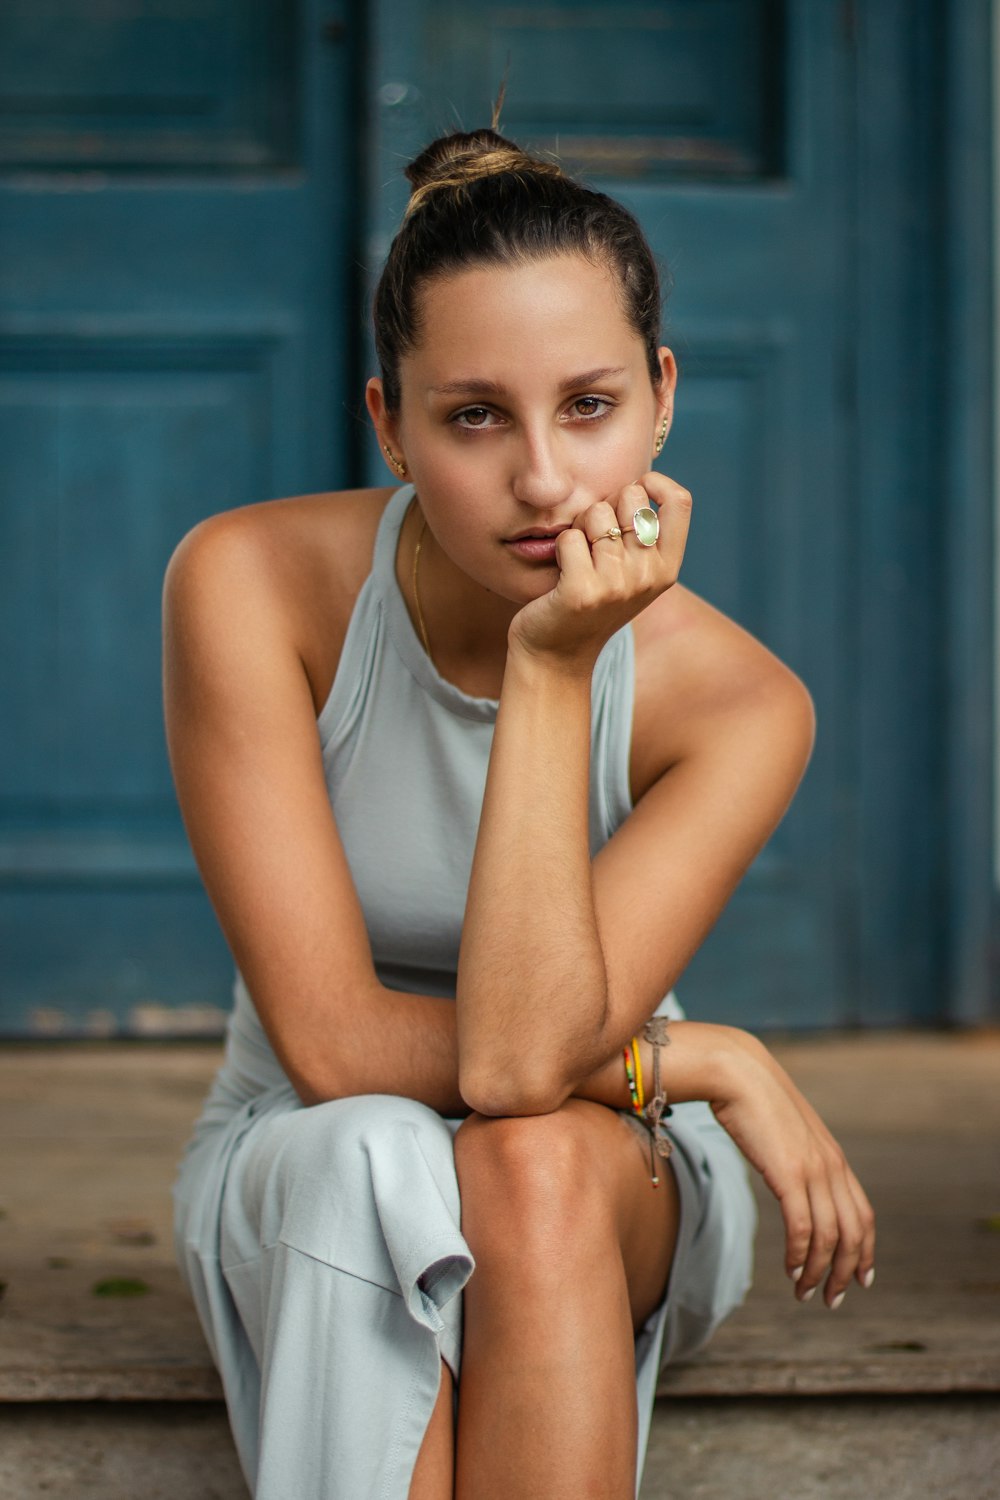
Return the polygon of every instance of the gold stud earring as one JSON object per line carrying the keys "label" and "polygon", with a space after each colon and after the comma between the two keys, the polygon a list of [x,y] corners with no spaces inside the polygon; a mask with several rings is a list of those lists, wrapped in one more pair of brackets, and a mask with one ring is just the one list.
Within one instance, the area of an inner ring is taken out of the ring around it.
{"label": "gold stud earring", "polygon": [[383,443],[383,450],[390,464],[401,478],[406,472],[406,463],[395,456],[387,445]]}
{"label": "gold stud earring", "polygon": [[669,419],[665,417],[654,444],[654,456],[658,456],[664,445],[666,438],[669,423]]}

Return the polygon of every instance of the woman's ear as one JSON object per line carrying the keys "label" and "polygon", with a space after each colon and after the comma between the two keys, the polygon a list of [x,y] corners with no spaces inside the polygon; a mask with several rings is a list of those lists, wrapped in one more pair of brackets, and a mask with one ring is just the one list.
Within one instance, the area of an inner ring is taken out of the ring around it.
{"label": "woman's ear", "polygon": [[672,351],[664,345],[657,351],[661,374],[660,384],[656,392],[656,437],[659,442],[661,432],[664,440],[672,424],[677,376],[677,366]]}
{"label": "woman's ear", "polygon": [[366,405],[380,442],[392,442],[395,438],[394,425],[390,421],[385,403],[382,379],[372,376],[367,383],[365,393]]}
{"label": "woman's ear", "polygon": [[386,406],[382,381],[377,377],[371,377],[367,383],[365,393],[366,405],[375,428],[378,440],[384,456],[397,478],[403,477],[406,472],[405,458],[400,451],[398,440],[398,425],[389,412]]}

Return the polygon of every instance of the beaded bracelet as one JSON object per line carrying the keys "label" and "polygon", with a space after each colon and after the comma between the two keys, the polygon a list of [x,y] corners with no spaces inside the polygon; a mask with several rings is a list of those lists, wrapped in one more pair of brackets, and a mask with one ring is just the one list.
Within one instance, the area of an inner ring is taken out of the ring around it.
{"label": "beaded bracelet", "polygon": [[633,1111],[641,1118],[643,1114],[645,1101],[642,1085],[641,1064],[639,1060],[638,1042],[637,1038],[633,1036],[631,1046],[627,1043],[623,1049],[626,1075],[628,1083]]}
{"label": "beaded bracelet", "polygon": [[641,1111],[645,1104],[645,1097],[641,1059],[638,1038],[634,1037],[632,1041],[632,1048],[637,1087]]}

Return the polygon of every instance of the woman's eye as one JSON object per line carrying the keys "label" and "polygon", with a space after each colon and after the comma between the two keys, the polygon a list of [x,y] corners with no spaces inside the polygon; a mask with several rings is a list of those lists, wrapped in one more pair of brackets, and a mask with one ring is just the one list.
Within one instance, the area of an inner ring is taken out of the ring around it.
{"label": "woman's eye", "polygon": [[578,398],[573,404],[572,410],[586,419],[591,420],[607,415],[611,409],[610,403],[603,398],[588,396],[589,397]]}
{"label": "woman's eye", "polygon": [[489,419],[492,415],[487,408],[479,407],[466,409],[456,414],[453,420],[460,426],[472,428],[481,428],[489,425]]}

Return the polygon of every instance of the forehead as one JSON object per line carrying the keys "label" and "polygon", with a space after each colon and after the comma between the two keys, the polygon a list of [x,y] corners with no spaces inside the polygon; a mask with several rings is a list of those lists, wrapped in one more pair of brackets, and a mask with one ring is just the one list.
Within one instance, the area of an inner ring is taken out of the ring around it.
{"label": "forehead", "polygon": [[642,341],[626,318],[611,271],[578,255],[560,255],[513,265],[468,267],[426,283],[417,295],[420,330],[417,346],[402,361],[417,376],[428,381],[451,379],[459,365],[463,373],[495,374],[495,367],[508,365],[586,368],[644,362]]}

